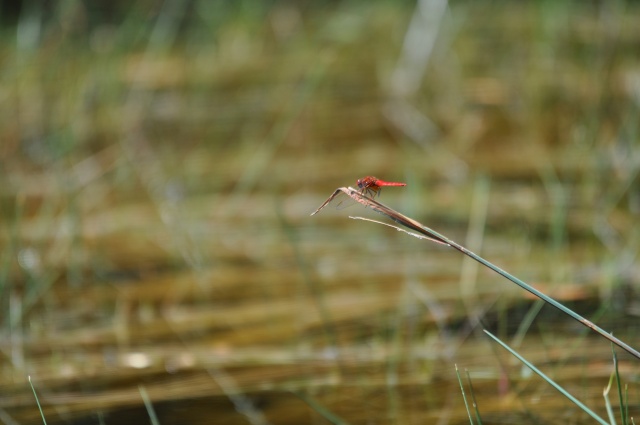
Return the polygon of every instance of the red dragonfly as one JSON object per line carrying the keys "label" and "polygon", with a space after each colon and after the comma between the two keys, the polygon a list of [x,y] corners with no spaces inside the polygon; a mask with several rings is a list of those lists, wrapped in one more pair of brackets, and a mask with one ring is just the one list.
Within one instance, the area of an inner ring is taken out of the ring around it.
{"label": "red dragonfly", "polygon": [[384,181],[372,176],[367,176],[357,180],[357,185],[360,189],[360,193],[369,195],[372,198],[374,198],[380,194],[383,186],[405,186],[408,184],[401,182],[390,182]]}
{"label": "red dragonfly", "polygon": [[[342,187],[335,190],[333,194],[313,213],[310,215],[314,215],[317,213],[327,205],[331,203],[335,208],[340,209],[346,208],[356,203],[356,201],[368,207],[366,200],[357,199],[355,195],[351,195],[349,191],[355,191],[355,189],[351,188]],[[372,199],[379,195],[383,186],[407,186],[407,184],[402,182],[390,182],[384,181],[372,176],[367,176],[356,181],[358,189],[357,193],[364,196],[365,194],[371,197]]]}

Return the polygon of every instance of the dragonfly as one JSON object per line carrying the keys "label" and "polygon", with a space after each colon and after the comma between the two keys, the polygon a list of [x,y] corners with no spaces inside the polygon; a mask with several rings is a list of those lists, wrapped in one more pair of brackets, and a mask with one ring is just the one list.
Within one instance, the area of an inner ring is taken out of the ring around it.
{"label": "dragonfly", "polygon": [[408,184],[401,182],[390,182],[379,179],[373,176],[367,176],[357,180],[357,185],[360,190],[361,194],[366,194],[374,198],[380,195],[382,187],[387,186],[405,186]]}
{"label": "dragonfly", "polygon": [[[407,232],[410,234],[419,238],[425,238],[431,241],[441,244],[456,247],[452,242],[416,221],[372,199],[380,194],[382,187],[387,186],[405,186],[408,184],[401,182],[389,182],[378,179],[372,176],[368,176],[357,180],[357,185],[359,190],[349,187],[340,187],[335,190],[316,211],[310,214],[313,216],[319,212],[326,206],[335,200],[339,200],[336,206],[339,209],[344,208],[357,202],[367,207],[371,207],[373,210],[386,216],[399,224],[419,233]],[[360,217],[349,217],[384,224],[402,231],[396,226]],[[346,197],[349,201],[344,201]],[[365,196],[365,193],[371,197]]]}
{"label": "dragonfly", "polygon": [[[367,176],[357,180],[356,185],[360,194],[371,197],[372,199],[380,195],[382,187],[389,186],[406,186],[406,183],[398,182],[390,182],[379,179],[373,176]],[[343,193],[338,193],[335,197],[335,201],[332,203],[336,209],[341,210],[350,206],[356,203],[352,198]],[[332,202],[329,199],[327,203]]]}

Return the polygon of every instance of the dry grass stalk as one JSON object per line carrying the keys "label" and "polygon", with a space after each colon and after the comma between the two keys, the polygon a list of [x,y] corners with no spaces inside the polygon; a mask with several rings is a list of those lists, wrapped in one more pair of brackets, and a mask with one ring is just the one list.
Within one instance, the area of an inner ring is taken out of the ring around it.
{"label": "dry grass stalk", "polygon": [[435,242],[450,246],[455,249],[470,257],[504,277],[566,314],[636,357],[640,360],[640,353],[629,345],[605,331],[592,322],[584,318],[567,307],[491,263],[459,244],[438,233],[416,221],[364,195],[362,192],[350,187],[340,187],[315,211],[311,215],[315,215],[339,195],[343,193],[357,202],[378,212],[390,218],[394,221],[423,235]]}

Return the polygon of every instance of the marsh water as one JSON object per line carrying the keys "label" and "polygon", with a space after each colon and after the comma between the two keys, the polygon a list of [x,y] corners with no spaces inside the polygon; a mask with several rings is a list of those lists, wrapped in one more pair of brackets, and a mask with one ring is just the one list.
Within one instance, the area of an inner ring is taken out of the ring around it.
{"label": "marsh water", "polygon": [[[251,10],[201,1],[184,6],[151,2],[122,11],[122,21],[103,21],[81,3],[58,9],[51,19],[25,8],[14,27],[5,23],[3,74],[0,81],[1,186],[2,304],[0,420],[8,424],[42,424],[29,376],[48,423],[273,424],[469,424],[465,401],[476,404],[483,423],[593,423],[590,417],[485,335],[484,329],[498,336],[599,415],[607,417],[603,392],[614,369],[611,343],[453,249],[353,217],[386,218],[360,206],[311,213],[339,186],[353,186],[365,174],[407,183],[406,187],[384,188],[380,200],[481,255],[638,348],[639,149],[640,61],[637,5],[621,3],[583,5],[420,2],[422,10],[409,3],[283,3]],[[617,348],[619,374],[628,397],[630,415],[638,414],[638,360]],[[620,404],[615,383],[609,398],[618,417]]]}

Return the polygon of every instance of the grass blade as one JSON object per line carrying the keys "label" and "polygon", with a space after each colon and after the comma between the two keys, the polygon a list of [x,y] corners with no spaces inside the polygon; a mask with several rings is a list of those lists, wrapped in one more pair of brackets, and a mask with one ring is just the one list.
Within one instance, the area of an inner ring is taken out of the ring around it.
{"label": "grass blade", "polygon": [[475,394],[470,376],[468,370],[465,370],[470,390],[470,392],[475,412],[476,419],[479,425],[482,425],[482,422],[480,414],[478,407],[478,404],[475,397]]}
{"label": "grass blade", "polygon": [[581,402],[550,378],[525,359],[510,347],[488,331],[484,330],[485,333],[497,342],[504,348],[517,358],[523,363],[571,401],[579,407],[586,413],[601,424],[605,425],[609,425],[607,422]]}
{"label": "grass blade", "polygon": [[160,425],[152,403],[144,386],[140,385],[138,387],[140,394],[142,398],[148,414],[152,425]]}
{"label": "grass blade", "polygon": [[608,396],[611,388],[614,377],[615,372],[613,371],[612,371],[609,382],[607,386],[603,391],[603,397],[605,401],[606,410],[608,415],[609,419],[611,425],[616,425],[615,416],[614,416],[610,401]]}
{"label": "grass blade", "polygon": [[437,243],[448,245],[494,271],[532,294],[546,302],[608,340],[617,345],[640,360],[640,352],[636,350],[624,342],[605,331],[596,325],[547,295],[537,290],[523,281],[505,271],[464,247],[443,235],[400,213],[366,196],[359,191],[350,187],[340,187],[315,211],[311,215],[315,215],[333,200],[340,192],[344,193],[362,205],[384,215],[399,224],[423,235]]}
{"label": "grass blade", "polygon": [[474,424],[469,407],[466,397],[462,381],[459,372],[458,368],[456,363],[455,368],[455,369],[457,377],[460,387],[463,399],[469,420],[471,425],[475,425]]}
{"label": "grass blade", "polygon": [[623,400],[623,394],[621,386],[621,382],[619,374],[618,362],[617,355],[612,344],[612,350],[614,366],[614,371],[616,379],[619,400],[620,406],[620,410],[622,422],[623,425],[628,425],[627,418],[625,412],[625,400]]}
{"label": "grass blade", "polygon": [[42,418],[44,425],[48,424],[47,423],[43,412],[38,398],[34,387],[32,383],[31,378],[32,377],[28,376],[28,380],[34,395],[36,402]]}
{"label": "grass blade", "polygon": [[330,422],[335,425],[348,425],[348,422],[339,417],[328,409],[322,405],[316,400],[314,398],[304,394],[300,392],[294,392],[294,394],[306,403],[318,413]]}
{"label": "grass blade", "polygon": [[629,419],[629,414],[628,407],[629,406],[628,399],[628,386],[629,385],[625,384],[624,403],[625,408],[624,409],[624,415],[623,417],[625,421],[629,422],[629,420],[630,420],[633,425],[633,418]]}

